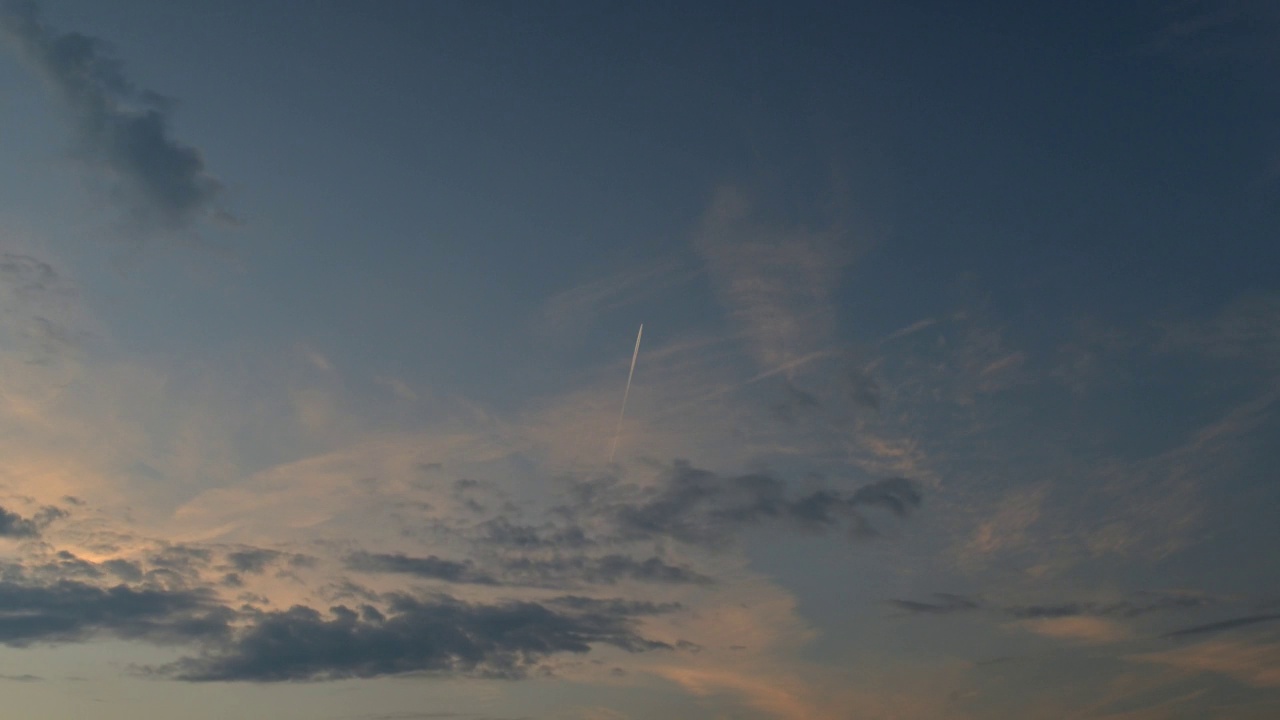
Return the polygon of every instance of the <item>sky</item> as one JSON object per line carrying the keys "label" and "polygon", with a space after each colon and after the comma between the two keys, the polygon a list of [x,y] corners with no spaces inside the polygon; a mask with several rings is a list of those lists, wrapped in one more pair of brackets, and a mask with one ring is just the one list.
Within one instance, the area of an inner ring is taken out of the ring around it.
{"label": "sky", "polygon": [[26,717],[324,720],[711,720],[1264,719],[1280,709],[1280,86],[1280,7],[1268,0],[707,2],[323,2],[219,0],[0,0],[0,682],[9,712]]}

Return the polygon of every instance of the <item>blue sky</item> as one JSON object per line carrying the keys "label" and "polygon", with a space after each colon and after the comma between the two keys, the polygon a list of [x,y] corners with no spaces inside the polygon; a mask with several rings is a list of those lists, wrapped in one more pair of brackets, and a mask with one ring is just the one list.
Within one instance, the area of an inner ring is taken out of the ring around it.
{"label": "blue sky", "polygon": [[[0,2],[0,534],[0,681],[14,710],[32,716],[381,719],[915,718],[1268,718],[1280,704],[1280,593],[1276,525],[1280,381],[1280,90],[1280,12],[1263,0],[1024,3],[441,3],[53,2]],[[636,331],[645,328],[623,412]]]}

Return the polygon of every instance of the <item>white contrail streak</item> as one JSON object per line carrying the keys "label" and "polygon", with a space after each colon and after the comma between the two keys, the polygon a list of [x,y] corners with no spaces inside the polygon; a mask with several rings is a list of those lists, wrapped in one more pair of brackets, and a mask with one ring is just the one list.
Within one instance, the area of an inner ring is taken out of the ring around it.
{"label": "white contrail streak", "polygon": [[643,330],[643,322],[639,328],[636,341],[625,390],[622,404],[613,439],[609,459],[609,463],[613,462],[625,412],[626,405],[639,351]]}

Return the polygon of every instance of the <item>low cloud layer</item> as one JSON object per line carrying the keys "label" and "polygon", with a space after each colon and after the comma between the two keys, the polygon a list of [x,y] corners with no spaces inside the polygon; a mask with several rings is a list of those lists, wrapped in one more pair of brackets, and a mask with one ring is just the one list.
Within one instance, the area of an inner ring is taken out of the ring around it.
{"label": "low cloud layer", "polygon": [[368,601],[353,609],[340,604],[325,611],[302,605],[270,612],[247,605],[233,606],[205,581],[185,586],[166,586],[152,573],[123,584],[104,571],[113,561],[96,564],[60,551],[51,562],[0,567],[0,644],[12,647],[84,642],[105,636],[196,649],[198,653],[150,672],[189,681],[246,681],[263,682],[371,677],[415,672],[511,679],[523,677],[553,654],[585,654],[595,645],[609,645],[632,653],[673,647],[644,637],[636,627],[640,618],[676,612],[681,605],[638,600],[567,595],[536,601],[468,602],[448,595],[366,594]]}
{"label": "low cloud layer", "polygon": [[524,676],[550,655],[560,653],[583,654],[599,643],[634,652],[666,648],[665,644],[644,639],[636,632],[630,608],[588,603],[585,608],[532,602],[512,602],[488,605],[468,603],[444,595],[426,599],[395,595],[385,613],[367,605],[355,610],[342,606],[331,608],[329,618],[314,609],[296,606],[286,611],[263,613],[229,643],[201,657],[186,659],[161,669],[160,673],[188,681],[277,681],[361,678],[416,672],[514,679]]}
{"label": "low cloud layer", "polygon": [[122,585],[100,587],[84,582],[64,579],[48,584],[30,584],[18,581],[0,581],[0,643],[14,647],[24,647],[32,644],[83,641],[99,635],[164,643],[183,643],[220,637],[228,632],[232,611],[219,605],[208,590],[170,590]]}

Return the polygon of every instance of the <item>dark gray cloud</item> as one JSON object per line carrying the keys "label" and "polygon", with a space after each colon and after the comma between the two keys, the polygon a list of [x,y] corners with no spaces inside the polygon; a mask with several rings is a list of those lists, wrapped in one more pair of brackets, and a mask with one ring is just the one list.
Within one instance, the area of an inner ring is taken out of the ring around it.
{"label": "dark gray cloud", "polygon": [[621,554],[611,554],[598,557],[576,556],[560,556],[549,559],[517,558],[505,560],[502,564],[504,580],[510,584],[549,587],[573,586],[580,583],[609,585],[628,580],[638,582],[672,584],[711,584],[711,578],[697,572],[686,566],[670,564],[655,556],[640,560]]}
{"label": "dark gray cloud", "polygon": [[264,572],[269,565],[281,557],[282,553],[271,549],[252,549],[232,552],[227,555],[227,562],[238,572],[243,573],[256,574]]}
{"label": "dark gray cloud", "polygon": [[477,571],[472,561],[455,561],[440,558],[434,555],[423,557],[413,557],[398,553],[393,554],[358,552],[350,555],[345,560],[347,567],[356,571],[407,574],[422,578],[458,583],[483,584],[498,584],[497,580],[490,575]]}
{"label": "dark gray cloud", "polygon": [[181,584],[198,582],[203,571],[211,565],[214,553],[207,548],[189,545],[166,545],[148,556],[146,560],[149,566],[144,575],[147,579],[168,584]]}
{"label": "dark gray cloud", "polygon": [[143,575],[141,568],[135,563],[124,559],[111,559],[99,564],[102,568],[116,577],[122,580],[130,582],[135,582],[142,579]]}
{"label": "dark gray cloud", "polygon": [[17,538],[33,538],[39,536],[42,524],[38,518],[25,518],[0,506],[0,537]]}
{"label": "dark gray cloud", "polygon": [[[105,636],[162,644],[189,645],[201,651],[152,673],[192,681],[249,681],[322,680],[419,672],[499,678],[522,678],[553,653],[586,654],[599,643],[634,652],[671,648],[666,644],[645,639],[636,632],[635,623],[641,617],[677,611],[680,604],[568,595],[537,602],[467,603],[442,594],[425,598],[398,593],[368,596],[373,604],[331,607],[327,614],[306,606],[268,612],[245,606],[232,611],[210,587],[177,590],[124,584],[106,587],[71,579],[34,583],[26,567],[6,565],[0,585],[0,644],[12,647],[85,641]],[[78,559],[69,553],[57,560],[72,563]]]}
{"label": "dark gray cloud", "polygon": [[1092,602],[1074,602],[1040,605],[1014,605],[1003,608],[1007,614],[1020,619],[1054,618],[1080,616],[1131,618],[1161,611],[1204,607],[1209,604],[1209,600],[1201,596],[1182,594],[1167,594],[1143,593],[1136,599],[1106,603]]}
{"label": "dark gray cloud", "polygon": [[481,523],[477,526],[478,534],[476,539],[485,544],[523,550],[530,550],[554,548],[559,549],[574,549],[587,547],[595,544],[579,526],[559,527],[549,524],[538,526],[513,523],[504,517],[499,516]]}
{"label": "dark gray cloud", "polygon": [[639,616],[664,614],[680,610],[683,606],[677,602],[668,602],[660,603],[613,598],[596,598],[574,595],[564,595],[546,601],[546,604],[581,611],[620,616]]}
{"label": "dark gray cloud", "polygon": [[421,578],[457,583],[541,587],[569,587],[581,584],[597,584],[610,585],[626,580],[641,582],[679,584],[703,584],[711,582],[710,578],[684,566],[672,565],[656,557],[639,560],[623,554],[612,554],[596,557],[574,555],[545,558],[515,557],[495,561],[492,571],[480,570],[473,561],[458,561],[443,559],[436,556],[415,557],[397,553],[386,554],[360,552],[347,556],[346,561],[347,568],[358,571],[406,574]]}
{"label": "dark gray cloud", "polygon": [[874,482],[858,489],[847,501],[850,506],[860,506],[879,507],[888,510],[898,517],[905,517],[920,505],[923,497],[915,484],[905,478],[895,477]]}
{"label": "dark gray cloud", "polygon": [[57,552],[52,560],[29,567],[28,571],[38,574],[58,578],[78,577],[83,578],[98,578],[102,576],[103,572],[98,565],[80,558],[65,550]]}
{"label": "dark gray cloud", "polygon": [[131,219],[149,229],[170,231],[188,227],[196,220],[215,213],[214,203],[222,186],[207,173],[200,151],[170,139],[168,130],[171,102],[152,92],[137,89],[123,74],[120,62],[111,55],[104,41],[75,32],[59,32],[42,21],[36,3],[30,0],[3,0],[0,4],[0,30],[55,93],[75,133],[79,153],[86,162],[120,185],[118,190],[129,202]]}
{"label": "dark gray cloud", "polygon": [[[416,597],[401,593],[369,594],[353,608],[339,605],[324,612],[307,606],[269,612],[243,605],[237,610],[229,608],[210,585],[176,589],[153,585],[100,585],[123,560],[94,564],[63,550],[36,564],[9,563],[0,568],[0,645],[24,647],[36,644],[83,642],[102,636],[195,647],[199,652],[153,673],[186,680],[319,680],[419,672],[503,678],[521,678],[554,653],[587,653],[593,645],[604,644],[636,652],[670,647],[641,637],[634,628],[638,618],[681,610],[679,603],[565,595],[535,602],[466,603],[445,595]],[[207,557],[199,548],[172,546],[165,549],[170,560]],[[420,569],[425,565],[403,562],[423,559],[390,556],[393,567]],[[119,574],[148,577],[129,562]],[[388,561],[369,554],[364,560],[375,564]]]}
{"label": "dark gray cloud", "polygon": [[1169,638],[1179,638],[1225,631],[1242,627],[1280,620],[1280,613],[1270,613],[1242,617],[1184,628],[1167,633],[1162,637]]}
{"label": "dark gray cloud", "polygon": [[234,614],[217,603],[214,595],[206,590],[171,591],[119,585],[105,588],[73,580],[62,580],[41,586],[6,580],[0,582],[0,644],[17,647],[38,643],[81,641],[97,635],[144,639],[155,642],[176,643],[211,639],[225,634]]}
{"label": "dark gray cloud", "polygon": [[[1048,604],[988,604],[986,609],[1018,619],[1045,619],[1071,617],[1133,618],[1159,612],[1197,609],[1209,606],[1212,602],[1210,598],[1195,594],[1176,592],[1143,591],[1134,593],[1129,599],[1110,602],[1085,601],[1077,602],[1072,601]],[[930,601],[895,599],[887,601],[889,605],[913,615],[943,615],[982,609],[985,605],[976,599],[964,595],[948,593],[934,593]],[[1189,628],[1188,634],[1196,632],[1199,628]]]}
{"label": "dark gray cloud", "polygon": [[923,614],[942,615],[977,609],[979,604],[966,596],[947,593],[933,593],[934,602],[926,602],[896,599],[890,600],[889,604],[902,610],[915,614]]}
{"label": "dark gray cloud", "polygon": [[[118,558],[97,563],[86,560],[66,550],[61,550],[45,558],[32,556],[19,563],[13,563],[6,566],[9,579],[22,581],[30,584],[49,583],[65,579],[96,580],[99,585],[112,579],[129,583],[136,583],[149,577],[151,573],[144,573],[141,566],[134,562]],[[164,574],[170,571],[160,570]]]}
{"label": "dark gray cloud", "polygon": [[424,673],[502,678],[521,678],[551,654],[589,652],[594,644],[606,644],[634,652],[670,647],[641,637],[634,631],[634,616],[597,607],[581,610],[532,602],[512,602],[488,605],[467,603],[445,596],[423,599],[393,594],[386,614],[367,606],[358,612],[342,605],[331,609],[328,618],[312,608],[296,606],[288,610],[263,613],[229,642],[201,656],[185,659],[157,670],[161,674],[189,681],[248,681],[263,682],[363,678],[409,673]]}
{"label": "dark gray cloud", "polygon": [[854,535],[871,535],[875,532],[858,510],[865,508],[879,508],[905,518],[922,503],[922,495],[914,483],[904,478],[890,478],[869,484],[848,495],[831,490],[820,490],[790,498],[786,482],[762,472],[728,477],[676,460],[656,488],[642,489],[589,482],[578,489],[579,505],[561,510],[571,519],[583,513],[604,519],[615,529],[616,540],[627,541],[668,538],[691,544],[712,545],[723,543],[748,526],[773,523],[799,529],[820,530],[845,522]]}

